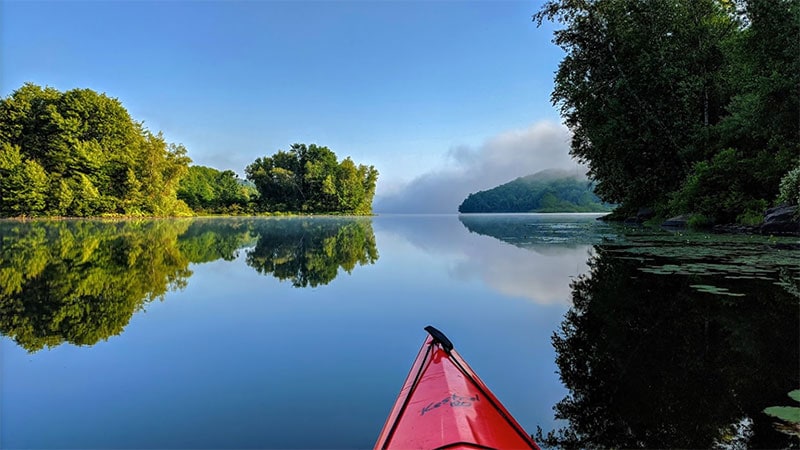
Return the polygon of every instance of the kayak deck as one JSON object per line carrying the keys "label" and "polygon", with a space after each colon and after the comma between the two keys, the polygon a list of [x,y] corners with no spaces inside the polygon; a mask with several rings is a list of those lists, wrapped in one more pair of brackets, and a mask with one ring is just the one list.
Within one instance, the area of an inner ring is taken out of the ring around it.
{"label": "kayak deck", "polygon": [[376,449],[398,448],[403,449],[477,449],[539,449],[536,444],[455,350],[449,340],[440,332],[432,327],[425,327],[429,334],[422,346],[375,445]]}

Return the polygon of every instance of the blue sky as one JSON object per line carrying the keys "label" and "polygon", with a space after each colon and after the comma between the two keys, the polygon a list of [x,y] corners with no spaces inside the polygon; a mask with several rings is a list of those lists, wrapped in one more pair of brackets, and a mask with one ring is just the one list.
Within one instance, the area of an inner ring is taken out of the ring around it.
{"label": "blue sky", "polygon": [[[297,141],[329,146],[340,158],[351,156],[357,163],[373,165],[379,170],[378,197],[400,196],[422,180],[470,175],[458,192],[485,188],[540,169],[569,166],[568,137],[550,100],[554,72],[564,53],[552,43],[552,24],[537,28],[530,18],[542,1],[55,1],[5,1],[0,4],[2,69],[0,83],[4,97],[28,81],[61,89],[90,88],[120,99],[135,120],[142,120],[151,131],[163,131],[168,141],[185,144],[195,164],[233,170],[243,176],[245,166],[260,156],[271,155]],[[536,130],[548,129],[552,145],[542,146]],[[531,151],[538,156],[529,165],[513,163],[515,159],[530,160]],[[512,150],[497,147],[513,140]],[[486,164],[494,164],[492,174],[486,174]]]}

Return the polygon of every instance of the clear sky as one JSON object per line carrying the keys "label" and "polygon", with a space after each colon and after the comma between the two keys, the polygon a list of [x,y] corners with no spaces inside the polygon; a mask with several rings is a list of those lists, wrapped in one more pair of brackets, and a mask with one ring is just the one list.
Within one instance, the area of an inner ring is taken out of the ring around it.
{"label": "clear sky", "polygon": [[[542,1],[261,1],[5,1],[0,2],[1,95],[5,97],[27,81],[60,89],[90,88],[118,98],[136,120],[143,120],[150,131],[163,131],[168,141],[185,144],[195,164],[233,170],[243,176],[245,166],[260,156],[270,155],[297,142],[329,146],[341,158],[351,156],[356,163],[374,165],[379,171],[378,198],[401,197],[423,181],[457,179],[461,185],[454,198],[542,169],[569,166],[567,135],[550,100],[554,72],[564,53],[551,42],[553,25],[538,27],[530,20]],[[435,183],[427,187],[438,193],[449,188]],[[450,199],[442,209],[455,212]]]}

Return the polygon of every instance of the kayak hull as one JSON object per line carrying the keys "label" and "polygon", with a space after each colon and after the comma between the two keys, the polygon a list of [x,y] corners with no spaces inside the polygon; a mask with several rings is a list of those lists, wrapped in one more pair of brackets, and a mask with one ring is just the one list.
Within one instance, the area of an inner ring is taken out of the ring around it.
{"label": "kayak hull", "polygon": [[[431,335],[427,337],[420,350],[375,445],[375,449],[421,449],[455,448],[539,449],[536,444],[455,350],[443,334],[428,326]],[[439,341],[439,335],[447,342]]]}

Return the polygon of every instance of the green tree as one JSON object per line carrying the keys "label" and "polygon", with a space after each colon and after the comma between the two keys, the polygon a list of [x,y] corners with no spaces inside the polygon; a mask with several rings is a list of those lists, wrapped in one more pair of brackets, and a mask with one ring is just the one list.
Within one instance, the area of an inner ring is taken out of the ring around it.
{"label": "green tree", "polygon": [[246,168],[247,179],[254,183],[259,193],[259,199],[262,209],[269,211],[288,210],[300,210],[299,193],[300,187],[297,182],[296,172],[297,168],[296,160],[287,152],[280,151],[271,157],[258,158]]}
{"label": "green tree", "polygon": [[358,173],[363,189],[363,196],[353,212],[360,215],[368,215],[372,213],[372,205],[376,189],[377,182],[379,174],[378,170],[372,165],[368,166],[359,164],[358,167]]}
{"label": "green tree", "polygon": [[749,0],[743,4],[742,18],[743,27],[728,44],[726,54],[729,68],[722,74],[733,96],[726,107],[726,114],[711,133],[716,144],[708,147],[715,151],[694,166],[684,187],[673,195],[672,207],[682,212],[698,212],[713,218],[719,222],[743,221],[747,216],[760,216],[764,209],[779,196],[781,181],[793,167],[800,163],[800,95],[800,39],[800,2],[793,0]]}
{"label": "green tree", "polygon": [[315,145],[293,144],[288,152],[281,150],[269,157],[258,158],[246,168],[247,179],[254,183],[258,191],[262,209],[270,211],[317,212],[359,214],[365,215],[372,213],[372,205],[378,173],[373,166],[356,165],[350,158],[346,158],[341,162],[337,162],[337,157],[329,148]]}
{"label": "green tree", "polygon": [[[38,200],[26,203],[4,196],[0,201],[0,212],[4,215],[92,215],[115,214],[140,215],[181,215],[190,213],[187,206],[176,199],[177,183],[185,173],[189,160],[182,146],[166,143],[161,134],[153,134],[132,118],[118,100],[88,89],[75,89],[64,92],[27,83],[7,97],[0,100],[0,143],[4,153],[10,153],[12,148],[17,148],[22,169],[19,177],[30,179],[33,191],[44,192],[45,205],[41,208]],[[47,188],[41,190],[40,175],[43,170]]]}
{"label": "green tree", "polygon": [[302,209],[313,211],[335,211],[340,210],[336,195],[335,180],[337,168],[337,157],[328,147],[320,147],[313,144],[309,146],[294,144],[292,149],[297,151],[299,171],[302,175],[301,183],[304,201]]}
{"label": "green tree", "polygon": [[190,166],[187,175],[181,180],[177,194],[178,198],[184,201],[191,208],[196,211],[219,212],[233,212],[247,208],[252,194],[253,190],[244,184],[232,170],[223,171],[203,166]]}
{"label": "green tree", "polygon": [[73,194],[71,199],[73,199],[68,210],[69,214],[75,216],[90,216],[95,215],[101,210],[100,206],[100,195],[97,189],[89,178],[84,173],[80,173],[70,181],[69,185]]}
{"label": "green tree", "polygon": [[800,161],[797,162],[799,163],[782,178],[780,188],[779,202],[794,205],[800,205]]}
{"label": "green tree", "polygon": [[250,200],[252,190],[241,181],[236,173],[231,170],[226,170],[219,173],[215,179],[219,198],[219,206],[229,210],[235,207],[242,208],[246,207]]}
{"label": "green tree", "polygon": [[0,204],[0,215],[38,215],[44,210],[48,184],[47,174],[44,170],[35,160],[23,159],[18,146],[14,146],[4,142],[0,144],[0,196],[3,200]]}
{"label": "green tree", "polygon": [[663,214],[701,213],[718,222],[749,221],[778,197],[780,182],[800,158],[800,101],[797,92],[800,81],[800,3],[795,0],[746,0],[739,2],[716,0],[654,0],[645,2],[636,0],[550,0],[534,17],[534,21],[556,20],[565,26],[556,32],[554,42],[567,52],[557,71],[552,97],[574,134],[570,153],[590,166],[590,175],[597,183],[596,193],[605,201],[620,204],[619,212],[626,215],[642,206],[651,206]]}
{"label": "green tree", "polygon": [[558,67],[552,99],[560,108],[566,123],[573,132],[571,154],[588,164],[590,177],[597,181],[596,192],[604,201],[623,204],[628,210],[666,200],[666,194],[677,189],[693,163],[707,150],[701,146],[706,128],[720,121],[723,106],[727,103],[726,91],[719,81],[719,72],[723,64],[722,45],[738,26],[727,10],[715,0],[656,0],[644,2],[636,0],[602,0],[579,2],[568,0],[547,1],[534,18],[539,23],[546,19],[561,21],[565,27],[555,32],[554,42],[568,53]]}
{"label": "green tree", "polygon": [[216,202],[217,196],[212,181],[217,171],[215,169],[203,166],[190,166],[186,177],[181,180],[178,191],[178,198],[184,201],[188,206],[194,210],[209,208]]}
{"label": "green tree", "polygon": [[336,198],[336,203],[343,211],[357,211],[364,201],[366,193],[362,174],[350,158],[345,158],[335,170],[335,179],[331,183],[330,190]]}

